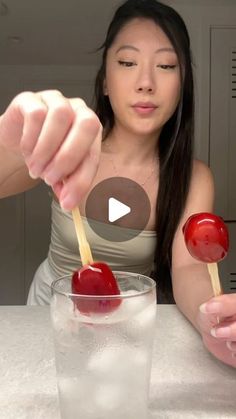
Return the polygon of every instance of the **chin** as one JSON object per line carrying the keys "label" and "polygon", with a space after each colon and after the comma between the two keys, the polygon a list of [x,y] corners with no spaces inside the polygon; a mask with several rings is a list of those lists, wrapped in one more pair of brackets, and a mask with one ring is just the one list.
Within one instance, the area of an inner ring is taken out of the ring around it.
{"label": "chin", "polygon": [[137,126],[132,129],[133,133],[138,136],[148,136],[152,137],[155,136],[159,137],[159,134],[161,130],[161,128],[151,128],[137,127]]}

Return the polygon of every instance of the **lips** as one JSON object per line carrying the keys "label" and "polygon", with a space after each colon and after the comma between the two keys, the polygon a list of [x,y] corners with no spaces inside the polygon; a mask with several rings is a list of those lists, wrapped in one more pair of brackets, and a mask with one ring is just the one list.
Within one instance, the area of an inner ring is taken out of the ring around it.
{"label": "lips", "polygon": [[132,106],[135,112],[139,114],[139,115],[148,116],[148,115],[153,113],[156,110],[157,106],[151,102],[138,102]]}
{"label": "lips", "polygon": [[154,109],[158,107],[154,104],[155,103],[150,102],[138,102],[134,104],[133,107],[136,108],[141,108]]}

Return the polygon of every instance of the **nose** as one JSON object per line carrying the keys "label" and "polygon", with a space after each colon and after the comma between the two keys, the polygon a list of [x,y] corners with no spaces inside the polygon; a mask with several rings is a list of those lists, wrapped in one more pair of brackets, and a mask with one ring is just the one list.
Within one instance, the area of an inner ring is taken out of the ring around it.
{"label": "nose", "polygon": [[145,86],[147,87],[141,86],[143,87],[140,86],[137,90],[140,92],[145,92],[152,93],[153,92],[153,88],[151,87],[149,87]]}
{"label": "nose", "polygon": [[136,91],[142,93],[142,92],[149,93],[149,94],[154,93],[156,86],[155,88],[155,83],[153,75],[151,70],[146,68],[147,69],[142,68],[144,69],[141,69],[138,75],[136,82]]}

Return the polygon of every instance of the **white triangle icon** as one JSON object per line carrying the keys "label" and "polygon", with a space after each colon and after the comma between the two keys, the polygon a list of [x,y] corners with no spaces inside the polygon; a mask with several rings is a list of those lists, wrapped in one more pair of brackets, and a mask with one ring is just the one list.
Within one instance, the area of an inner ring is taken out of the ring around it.
{"label": "white triangle icon", "polygon": [[108,218],[110,222],[113,222],[123,217],[131,212],[131,208],[119,201],[114,198],[109,198],[108,203],[109,201],[108,212]]}

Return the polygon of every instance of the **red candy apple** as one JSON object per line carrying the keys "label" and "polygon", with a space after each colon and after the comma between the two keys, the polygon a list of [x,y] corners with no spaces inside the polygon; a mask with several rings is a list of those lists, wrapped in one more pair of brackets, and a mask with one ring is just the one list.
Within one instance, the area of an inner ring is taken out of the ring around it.
{"label": "red candy apple", "polygon": [[198,213],[191,216],[184,225],[183,230],[185,242],[189,252],[194,258],[207,263],[213,263],[222,260],[227,254],[229,246],[229,237],[227,228],[222,218],[211,213]]}
{"label": "red candy apple", "polygon": [[[85,265],[78,271],[74,272],[72,279],[72,290],[73,294],[76,294],[88,296],[95,296],[99,297],[104,295],[105,296],[119,295],[120,291],[118,287],[117,282],[110,268],[105,263],[97,262],[90,265]],[[79,298],[74,297],[73,299],[78,309],[85,314],[94,313],[108,313],[116,309],[120,305],[121,301],[120,299],[107,299],[95,298],[89,299],[78,297]]]}

